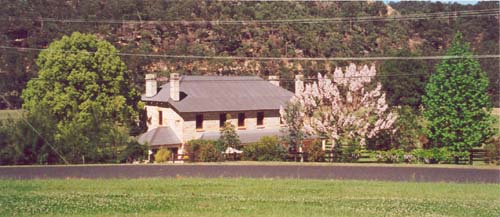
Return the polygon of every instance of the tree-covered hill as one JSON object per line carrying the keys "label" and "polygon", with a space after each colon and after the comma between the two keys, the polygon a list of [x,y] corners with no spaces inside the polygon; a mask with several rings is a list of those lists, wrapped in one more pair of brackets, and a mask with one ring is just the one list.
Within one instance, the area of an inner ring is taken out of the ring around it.
{"label": "tree-covered hill", "polygon": [[[389,17],[397,15],[422,14],[471,10],[498,9],[498,2],[481,2],[475,5],[468,5],[422,2],[400,2],[387,5],[382,2],[221,2],[217,1],[115,0],[70,0],[66,1],[52,0],[16,1],[0,0],[0,46],[27,48],[46,48],[50,42],[76,31],[93,34],[110,42],[122,52],[127,53],[210,56],[279,57],[356,57],[391,56],[401,50],[408,50],[412,53],[424,56],[442,55],[449,46],[455,32],[460,31],[464,33],[464,40],[470,42],[475,54],[499,54],[499,16],[476,16],[423,19],[415,20],[402,19],[359,22],[355,21],[299,23],[286,22],[222,24],[206,22],[169,22],[176,21],[232,20],[280,20],[348,17]],[[303,73],[307,76],[330,72],[336,66],[345,66],[348,62],[278,61],[192,59],[176,59],[130,56],[122,56],[124,61],[132,72],[134,83],[142,89],[144,73],[153,71],[161,73],[178,72],[186,74],[252,74],[263,75],[276,74],[285,79],[291,79],[294,73]],[[34,63],[39,51],[27,50],[0,49],[0,93],[6,100],[0,100],[0,108],[8,108],[7,99],[15,107],[20,107],[21,103],[19,95],[29,79],[36,76],[38,70]],[[489,75],[491,93],[498,93],[499,79],[499,59],[481,59],[481,66]],[[434,70],[433,65],[438,61],[420,61],[421,64],[432,65],[428,67],[429,73]],[[384,63],[379,60],[378,67]],[[292,84],[284,82],[285,87]],[[133,20],[138,22],[121,22]]]}

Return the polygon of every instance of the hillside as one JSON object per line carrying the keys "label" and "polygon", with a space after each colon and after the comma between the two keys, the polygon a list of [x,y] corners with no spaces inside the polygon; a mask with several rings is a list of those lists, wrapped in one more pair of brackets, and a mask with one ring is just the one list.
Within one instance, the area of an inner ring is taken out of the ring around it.
{"label": "hillside", "polygon": [[[0,46],[35,48],[46,48],[50,42],[75,31],[95,34],[111,43],[124,53],[208,56],[279,57],[355,57],[390,56],[400,50],[407,49],[416,54],[424,56],[443,55],[456,31],[462,31],[466,40],[470,42],[475,54],[499,54],[499,16],[475,16],[441,19],[397,19],[392,21],[374,20],[363,22],[354,21],[297,23],[281,22],[260,23],[250,22],[231,24],[224,24],[199,21],[210,20],[277,20],[349,17],[386,17],[401,15],[470,10],[481,10],[498,8],[498,2],[482,2],[474,6],[467,5],[421,2],[403,2],[387,5],[382,2],[219,2],[212,1],[112,0],[107,1],[91,0],[86,1],[72,0],[12,1],[2,0],[0,11]],[[291,79],[294,73],[302,73],[313,77],[317,72],[328,73],[336,66],[344,66],[347,62],[301,61],[275,61],[194,59],[176,59],[130,56],[123,56],[124,60],[134,75],[131,79],[142,89],[143,75],[148,72],[168,73],[175,72],[186,74],[252,74],[264,76],[275,73],[285,79]],[[19,96],[27,81],[38,73],[35,63],[37,51],[2,50],[0,54],[0,93],[17,108],[22,104]],[[485,59],[480,61],[484,70],[489,74],[492,93],[499,93],[499,59]],[[0,109],[9,107],[0,99]],[[435,61],[421,61],[431,66]],[[283,82],[283,86],[290,87],[291,83]],[[137,22],[121,22],[132,19]],[[193,22],[179,22],[175,21],[198,21]]]}

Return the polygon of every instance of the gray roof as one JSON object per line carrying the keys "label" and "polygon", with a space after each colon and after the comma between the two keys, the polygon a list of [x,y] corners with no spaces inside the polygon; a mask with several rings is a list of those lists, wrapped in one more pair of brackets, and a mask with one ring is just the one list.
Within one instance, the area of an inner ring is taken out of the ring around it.
{"label": "gray roof", "polygon": [[276,86],[256,76],[182,76],[180,82],[181,101],[175,101],[170,98],[170,83],[161,86],[161,90],[153,97],[142,97],[142,101],[148,101],[167,102],[179,112],[235,111],[252,110],[274,110],[278,109],[288,101],[293,95],[293,93],[285,89]]}
{"label": "gray roof", "polygon": [[[235,131],[238,135],[241,142],[245,144],[259,141],[261,137],[266,136],[281,136],[282,132],[278,129],[257,129],[253,130],[247,130]],[[218,140],[220,136],[220,132],[205,132],[200,138],[200,139],[209,140]]]}
{"label": "gray roof", "polygon": [[168,145],[179,144],[183,143],[181,141],[170,127],[158,127],[140,135],[138,139],[138,143],[145,144],[146,142],[151,146]]}

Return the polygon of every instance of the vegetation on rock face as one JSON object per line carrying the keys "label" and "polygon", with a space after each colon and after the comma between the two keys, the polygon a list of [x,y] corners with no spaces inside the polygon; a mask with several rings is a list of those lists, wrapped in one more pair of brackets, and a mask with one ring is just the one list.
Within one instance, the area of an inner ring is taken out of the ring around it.
{"label": "vegetation on rock face", "polygon": [[453,59],[445,59],[438,65],[435,73],[433,73],[426,87],[426,91],[423,101],[425,109],[424,114],[428,121],[428,136],[433,147],[450,147],[453,151],[464,152],[481,145],[488,139],[494,135],[491,125],[493,120],[490,115],[492,107],[490,99],[487,92],[489,82],[486,75],[477,61],[471,57],[472,53],[468,44],[463,42],[462,35],[458,32],[453,42],[446,55],[451,56],[464,56],[463,58]]}
{"label": "vegetation on rock face", "polygon": [[[403,1],[386,5],[382,2],[245,2],[199,1],[195,0],[177,1],[150,0],[146,2],[132,0],[84,1],[72,0],[66,1],[49,0],[45,1],[4,1],[0,10],[1,15],[19,19],[0,19],[0,45],[7,46],[44,48],[52,41],[75,31],[91,33],[110,42],[122,52],[184,55],[270,57],[322,57],[389,56],[401,49],[408,49],[419,55],[441,55],[449,45],[456,30],[464,32],[464,38],[472,43],[473,51],[478,54],[499,54],[498,40],[499,36],[498,17],[493,16],[461,17],[455,18],[381,21],[371,22],[330,22],[290,24],[258,24],[234,25],[192,24],[163,22],[153,23],[144,22],[107,24],[90,22],[76,23],[54,22],[39,22],[40,17],[59,19],[108,20],[247,20],[292,19],[370,16],[385,17],[396,15],[431,13],[448,11],[479,10],[498,8],[498,2],[480,2],[475,5],[450,4],[437,2],[409,2]],[[285,78],[292,78],[294,73],[301,72],[308,76],[330,72],[338,65],[346,65],[346,62],[314,62],[258,61],[246,60],[230,61],[202,59],[158,59],[146,57],[124,56],[124,61],[132,72],[131,79],[140,90],[143,86],[144,73],[153,71],[164,72],[173,71],[188,74],[204,74],[217,73],[226,75],[245,74],[267,75],[275,74]],[[18,109],[21,105],[20,93],[30,78],[36,76],[38,70],[34,62],[38,51],[1,50],[0,55],[0,92]],[[497,59],[484,59],[479,61],[490,78],[490,90],[492,94],[498,93],[499,81],[498,71],[499,63]],[[293,82],[283,82],[285,87],[293,87]],[[406,77],[399,76],[392,79],[405,81]],[[0,108],[9,107],[0,99]],[[433,61],[426,61],[427,65],[433,65]],[[388,93],[390,102],[392,94]],[[498,101],[498,96],[493,100]]]}

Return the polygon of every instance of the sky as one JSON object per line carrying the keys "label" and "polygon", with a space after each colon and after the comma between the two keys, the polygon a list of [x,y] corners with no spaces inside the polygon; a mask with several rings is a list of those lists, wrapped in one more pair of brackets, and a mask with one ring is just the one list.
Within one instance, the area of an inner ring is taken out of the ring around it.
{"label": "sky", "polygon": [[[432,2],[444,2],[442,3],[455,2],[461,4],[475,4],[480,1],[476,0],[440,0],[442,1],[434,0],[429,0]],[[399,2],[399,0],[382,0],[386,3],[388,3],[392,1],[393,2]]]}

